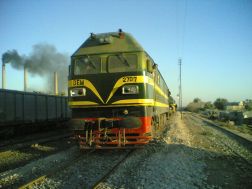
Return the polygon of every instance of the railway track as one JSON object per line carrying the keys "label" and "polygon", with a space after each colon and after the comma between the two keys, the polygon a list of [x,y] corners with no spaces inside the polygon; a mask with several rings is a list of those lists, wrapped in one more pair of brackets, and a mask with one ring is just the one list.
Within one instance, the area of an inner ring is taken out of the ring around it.
{"label": "railway track", "polygon": [[[191,113],[190,115],[201,120],[206,123],[210,126],[214,127],[218,130],[226,134],[227,134],[233,138],[237,139],[241,142],[246,144],[251,143],[252,143],[252,141],[251,141],[244,137],[233,132],[229,130],[224,128],[216,123],[215,123],[212,121],[207,119],[195,114]],[[252,148],[251,149],[252,151]]]}
{"label": "railway track", "polygon": [[72,166],[73,162],[75,162],[75,163],[81,160],[84,156],[84,155],[88,155],[94,152],[96,150],[92,150],[90,151],[86,154],[81,153],[81,154],[74,159],[70,161],[66,162],[54,169],[52,169],[46,174],[41,175],[38,177],[34,179],[19,187],[19,189],[26,189],[33,188],[37,186],[43,182],[44,180],[50,176],[52,176],[59,172],[60,171],[64,170],[62,169],[66,169],[71,166]]}
{"label": "railway track", "polygon": [[[231,136],[231,138],[240,143],[240,140],[244,141],[246,141],[242,143],[242,147],[243,146],[250,151],[249,147],[251,147],[251,142],[240,136],[235,134],[235,133],[229,131],[224,129],[217,125],[213,123],[209,122],[203,118],[200,117],[193,114],[189,114],[192,122],[193,121],[195,124],[199,124],[198,123],[197,119],[201,121],[203,121],[204,125],[203,123],[204,126],[210,126],[210,127],[222,132],[228,136]],[[231,152],[232,152],[235,157],[238,157],[243,161],[250,166],[252,166],[252,163],[245,158],[243,154],[242,156],[241,153],[235,150],[237,149],[230,145],[230,142],[229,142],[225,140],[220,140],[222,139],[218,140],[218,143],[222,145],[222,146],[226,148]],[[204,137],[210,142],[214,142],[211,140],[207,137]],[[238,140],[238,141],[236,140],[237,138]],[[247,142],[246,143],[246,144],[243,143]],[[209,123],[207,124],[204,123]]]}
{"label": "railway track", "polygon": [[132,150],[128,152],[125,156],[125,157],[115,164],[115,166],[113,166],[111,170],[110,170],[100,179],[92,186],[92,189],[98,189],[103,182],[108,178],[109,178],[109,176],[113,174],[118,167],[124,162],[125,162],[130,155],[134,152],[134,149],[132,149]]}
{"label": "railway track", "polygon": [[252,142],[252,141],[247,138],[244,137],[236,133],[231,131],[232,130],[227,129],[220,125],[208,119],[196,114],[191,114],[193,113],[189,114],[192,115],[194,117],[198,118],[207,123],[209,124],[207,125],[213,126],[222,131],[225,133],[227,133],[231,136],[235,136],[236,138],[240,138],[242,140],[249,141],[247,142]]}
{"label": "railway track", "polygon": [[[81,160],[86,157],[86,158],[90,155],[96,152],[101,151],[99,150],[95,150],[95,149],[83,154],[85,153],[81,153],[79,156],[72,160],[64,163],[56,168],[49,171],[45,174],[41,175],[38,177],[34,179],[19,187],[19,189],[25,189],[37,187],[39,188],[39,187],[46,179],[55,175],[60,171],[61,172],[73,166],[73,161],[75,165],[77,163]],[[107,172],[97,181],[94,184],[91,188],[99,188],[100,184],[106,180],[122,163],[126,161],[127,158],[131,155],[134,150],[135,149],[132,149],[119,161]]]}

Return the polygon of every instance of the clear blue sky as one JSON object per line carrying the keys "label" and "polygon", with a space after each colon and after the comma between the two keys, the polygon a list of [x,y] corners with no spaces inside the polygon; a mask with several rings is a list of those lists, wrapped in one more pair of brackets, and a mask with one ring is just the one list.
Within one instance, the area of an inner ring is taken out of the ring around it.
{"label": "clear blue sky", "polygon": [[[191,1],[182,0],[178,1],[156,0],[124,0],[89,1],[79,0],[66,1],[48,0],[39,1],[31,0],[0,0],[0,54],[12,49],[17,49],[20,54],[29,55],[34,44],[45,42],[53,45],[61,52],[66,53],[70,56],[92,32],[97,33],[116,31],[120,28],[132,34],[152,57],[158,65],[173,95],[178,94],[178,80],[179,76],[178,57],[182,57],[182,81],[184,105],[198,97],[205,101],[213,101],[219,97],[226,98],[230,101],[240,101],[248,98],[252,99],[252,0],[205,0]],[[23,72],[14,70],[7,64],[7,88],[21,90],[23,89]],[[46,84],[41,78],[29,76],[30,84],[38,88]]]}

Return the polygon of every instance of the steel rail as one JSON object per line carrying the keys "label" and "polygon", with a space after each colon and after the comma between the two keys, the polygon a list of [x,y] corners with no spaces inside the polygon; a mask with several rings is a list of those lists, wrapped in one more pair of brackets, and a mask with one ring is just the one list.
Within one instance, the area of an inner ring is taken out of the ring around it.
{"label": "steel rail", "polygon": [[210,126],[214,127],[220,131],[221,131],[232,136],[239,138],[244,141],[246,141],[246,143],[252,143],[251,141],[246,138],[243,138],[245,137],[239,135],[234,132],[233,132],[228,129],[223,128],[223,127],[218,124],[213,122],[214,121],[209,120],[206,118],[201,117],[200,115],[190,114],[188,114],[203,121],[207,123],[209,127]]}
{"label": "steel rail", "polygon": [[115,166],[113,166],[111,170],[108,171],[110,172],[108,172],[100,179],[92,186],[92,189],[97,189],[101,183],[105,181],[111,174],[115,172],[115,171],[121,164],[127,160],[127,158],[137,149],[133,149],[127,153],[124,157],[125,158],[123,158],[118,162],[117,162]]}
{"label": "steel rail", "polygon": [[35,186],[41,183],[47,178],[54,175],[60,171],[63,171],[61,170],[66,169],[72,166],[74,161],[74,163],[76,163],[82,159],[83,159],[83,156],[88,155],[94,152],[95,150],[96,149],[92,150],[85,154],[83,153],[81,154],[73,160],[67,162],[54,169],[48,170],[50,171],[46,174],[41,175],[41,176],[34,179],[23,185],[18,188],[19,189],[26,189],[33,188],[33,186]]}
{"label": "steel rail", "polygon": [[[226,133],[231,134],[231,136],[236,136],[234,137],[240,138],[246,141],[251,143],[251,142],[240,136],[228,130],[222,128],[216,124],[209,122],[211,121],[205,120],[205,119],[195,115],[191,114],[190,114],[193,118],[193,119],[197,118],[202,121],[202,120],[206,122],[207,123],[209,124],[206,126],[211,126],[211,128],[213,128],[219,131],[224,131],[222,130],[226,131],[223,133],[228,134]],[[221,140],[217,141],[220,143],[231,151],[235,156],[240,158],[241,159],[246,163],[251,166],[252,166],[252,163],[245,158],[237,152],[231,147],[229,146],[231,145],[227,145],[229,144]],[[205,139],[210,140],[208,141],[213,142],[208,138]],[[235,138],[233,137],[232,138],[235,140]]]}

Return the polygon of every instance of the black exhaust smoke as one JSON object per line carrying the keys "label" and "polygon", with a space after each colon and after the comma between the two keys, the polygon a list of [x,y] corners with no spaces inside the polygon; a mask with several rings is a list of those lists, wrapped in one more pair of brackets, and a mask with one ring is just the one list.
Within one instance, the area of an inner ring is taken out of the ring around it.
{"label": "black exhaust smoke", "polygon": [[54,72],[58,72],[58,77],[59,85],[58,83],[59,92],[67,92],[67,88],[68,62],[68,54],[59,53],[56,48],[52,45],[46,44],[34,44],[31,54],[29,56],[21,55],[15,50],[9,50],[2,55],[3,64],[10,63],[13,68],[20,70],[26,68],[28,72],[33,75],[37,75],[47,78],[49,86],[45,86],[45,89],[52,93],[53,93],[54,89],[54,82],[53,78],[54,76]]}

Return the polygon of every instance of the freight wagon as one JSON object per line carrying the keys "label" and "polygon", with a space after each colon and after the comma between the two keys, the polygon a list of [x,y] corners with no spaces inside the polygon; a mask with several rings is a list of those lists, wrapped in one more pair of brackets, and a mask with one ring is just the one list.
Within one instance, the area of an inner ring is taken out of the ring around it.
{"label": "freight wagon", "polygon": [[11,90],[0,89],[0,131],[6,131],[6,128],[10,133],[16,130],[21,131],[18,129],[27,125],[27,129],[29,125],[36,128],[41,126],[45,127],[50,124],[62,123],[70,119],[71,113],[68,107],[67,101],[67,97],[63,96],[57,96],[38,93],[30,92],[26,92]]}

